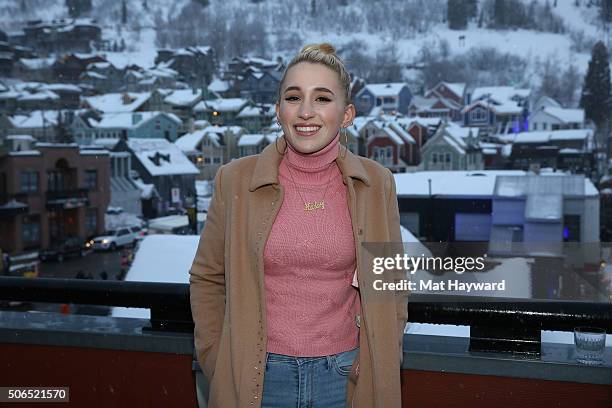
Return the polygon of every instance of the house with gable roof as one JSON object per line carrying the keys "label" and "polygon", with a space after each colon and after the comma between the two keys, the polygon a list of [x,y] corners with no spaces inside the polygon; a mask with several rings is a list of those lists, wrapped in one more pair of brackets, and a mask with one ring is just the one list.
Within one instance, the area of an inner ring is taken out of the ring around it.
{"label": "house with gable roof", "polygon": [[467,92],[466,97],[467,103],[462,110],[463,118],[463,125],[467,127],[479,127],[483,129],[483,134],[503,134],[523,131],[528,129],[529,101],[531,94],[531,89],[519,89],[508,86],[494,86],[490,87],[479,87]]}
{"label": "house with gable roof", "polygon": [[215,54],[213,49],[208,46],[191,46],[178,49],[159,49],[155,60],[155,64],[166,63],[164,67],[172,69],[178,73],[178,79],[188,84],[193,87],[202,87],[211,82],[215,69]]}
{"label": "house with gable roof", "polygon": [[570,129],[583,129],[585,124],[585,113],[583,109],[568,109],[561,107],[549,106],[545,106],[531,113],[529,121],[529,131],[540,131]]}
{"label": "house with gable roof", "polygon": [[366,136],[366,157],[376,161],[393,172],[405,172],[414,159],[414,150],[416,143],[410,134],[392,117],[383,116],[379,119],[372,120],[365,125],[362,130]]}
{"label": "house with gable roof", "polygon": [[147,92],[141,93],[125,92],[123,93],[109,93],[95,96],[85,97],[82,102],[82,107],[88,109],[94,110],[101,114],[108,113],[133,112],[149,110],[147,104],[152,93]]}
{"label": "house with gable roof", "polygon": [[195,197],[195,180],[199,172],[198,170],[176,145],[165,139],[135,139],[126,140],[120,139],[112,150],[116,152],[127,151],[132,155],[131,161],[132,169],[137,172],[143,184],[152,184],[159,195],[158,207],[156,216],[167,214],[173,208],[183,208],[183,204],[188,196]]}
{"label": "house with gable roof", "polygon": [[264,148],[270,144],[275,142],[276,136],[277,135],[269,133],[267,134],[243,134],[240,138],[238,142],[239,156],[242,157],[258,154],[262,152]]}
{"label": "house with gable roof", "polygon": [[408,109],[412,95],[406,83],[399,83],[392,83],[370,84],[367,85],[357,93],[354,101],[358,115],[376,115],[380,113],[397,113],[408,114]]}
{"label": "house with gable roof", "polygon": [[144,138],[163,138],[172,142],[177,138],[182,122],[176,115],[170,113],[151,111],[144,112],[126,112],[103,114],[98,121],[89,121],[93,125],[89,131],[83,129],[83,133],[82,138],[78,139],[76,143],[83,144],[91,144],[93,140],[101,138],[121,139]]}
{"label": "house with gable roof", "polygon": [[237,125],[237,117],[243,109],[248,107],[252,104],[248,99],[240,98],[219,98],[215,99],[212,99],[200,101],[194,108],[196,119],[202,120],[203,119],[214,125],[224,126]]}
{"label": "house with gable roof", "polygon": [[411,116],[417,116],[427,118],[433,118],[438,117],[453,121],[462,121],[461,110],[463,106],[464,95],[466,87],[466,83],[456,83],[440,82],[422,96],[414,95],[410,103],[408,114]]}
{"label": "house with gable roof", "polygon": [[451,123],[443,122],[438,128],[432,137],[424,145],[421,150],[421,162],[419,167],[423,170],[427,171],[432,170],[480,170],[484,169],[484,163],[482,155],[482,150],[479,144],[477,128],[462,128]]}
{"label": "house with gable roof", "polygon": [[202,130],[204,134],[201,145],[204,162],[201,168],[202,179],[211,180],[215,177],[217,171],[220,166],[227,163],[231,160],[239,157],[238,141],[242,135],[246,133],[244,128],[237,126],[210,126]]}

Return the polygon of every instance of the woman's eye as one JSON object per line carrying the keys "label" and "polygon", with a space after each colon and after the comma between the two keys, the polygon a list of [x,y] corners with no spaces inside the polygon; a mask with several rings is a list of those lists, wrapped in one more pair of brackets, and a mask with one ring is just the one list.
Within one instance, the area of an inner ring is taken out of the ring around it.
{"label": "woman's eye", "polygon": [[287,101],[295,101],[299,99],[297,96],[288,96],[284,99]]}
{"label": "woman's eye", "polygon": [[322,96],[317,98],[317,101],[325,102],[329,102],[332,100],[326,97]]}

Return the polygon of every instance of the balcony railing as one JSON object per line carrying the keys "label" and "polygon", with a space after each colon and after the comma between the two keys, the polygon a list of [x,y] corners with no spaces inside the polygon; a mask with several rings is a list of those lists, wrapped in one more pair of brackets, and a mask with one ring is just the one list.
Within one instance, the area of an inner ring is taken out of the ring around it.
{"label": "balcony railing", "polygon": [[74,189],[52,190],[48,190],[46,193],[46,203],[47,207],[60,207],[66,209],[83,206],[89,204],[89,190],[85,188],[72,188]]}
{"label": "balcony railing", "polygon": [[[469,338],[406,334],[404,340],[404,362],[402,366],[402,391],[404,406],[433,406],[450,407],[473,406],[535,407],[587,405],[591,407],[609,407],[612,400],[612,348],[607,347],[603,365],[596,367],[577,364],[573,359],[573,345],[541,343],[540,330],[572,331],[576,326],[597,326],[612,332],[612,304],[568,301],[542,301],[470,297],[412,294],[409,306],[409,322],[471,326]],[[68,279],[33,279],[2,277],[0,281],[0,300],[85,304],[151,308],[151,320],[33,313],[0,312],[0,346],[4,351],[0,361],[17,368],[8,376],[0,374],[3,383],[13,378],[12,384],[27,385],[25,380],[15,382],[16,372],[32,373],[29,379],[57,382],[57,369],[69,360],[71,366],[83,366],[83,353],[87,353],[99,373],[95,388],[110,382],[118,388],[111,392],[103,388],[95,390],[98,400],[126,403],[132,394],[150,398],[151,384],[138,376],[148,376],[139,366],[165,366],[166,393],[159,396],[166,399],[144,404],[150,406],[162,406],[170,395],[188,406],[195,406],[195,390],[185,395],[185,383],[204,387],[198,364],[193,358],[193,325],[189,304],[189,286],[184,284],[74,280]],[[70,384],[79,391],[81,387],[91,390],[87,376],[72,376],[60,385]],[[29,363],[45,361],[53,367],[44,379],[40,369],[27,368]],[[117,371],[121,375],[134,375],[130,384],[116,385]],[[74,401],[93,399],[81,391]],[[166,359],[172,354],[177,364],[170,364]],[[100,349],[118,350],[111,355]],[[137,361],[134,368],[127,361]]]}

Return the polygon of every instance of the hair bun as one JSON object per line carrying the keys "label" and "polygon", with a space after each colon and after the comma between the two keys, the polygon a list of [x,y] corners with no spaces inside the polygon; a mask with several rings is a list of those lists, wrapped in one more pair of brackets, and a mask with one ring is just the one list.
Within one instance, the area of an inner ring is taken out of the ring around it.
{"label": "hair bun", "polygon": [[313,51],[318,51],[322,52],[326,54],[334,54],[335,56],[336,51],[334,47],[329,43],[321,43],[317,44],[310,44],[303,47],[300,53],[305,53]]}

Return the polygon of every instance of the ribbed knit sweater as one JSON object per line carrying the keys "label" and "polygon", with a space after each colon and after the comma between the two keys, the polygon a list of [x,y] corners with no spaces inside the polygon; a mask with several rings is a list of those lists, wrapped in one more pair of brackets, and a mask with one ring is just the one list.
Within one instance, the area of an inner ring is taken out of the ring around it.
{"label": "ribbed knit sweater", "polygon": [[[354,318],[360,312],[360,302],[357,290],[351,285],[356,265],[355,245],[347,198],[347,190],[335,161],[339,150],[339,134],[335,139],[321,151],[308,155],[301,154],[289,146],[279,167],[279,182],[284,188],[283,202],[273,225],[264,250],[264,266],[268,336],[267,351],[292,356],[321,356],[334,354],[355,348],[358,344],[358,329]],[[306,212],[304,208],[304,199],[308,202],[320,201],[325,193],[325,208]]]}

